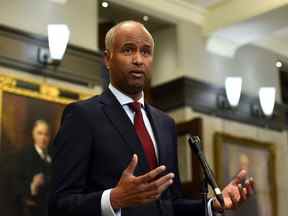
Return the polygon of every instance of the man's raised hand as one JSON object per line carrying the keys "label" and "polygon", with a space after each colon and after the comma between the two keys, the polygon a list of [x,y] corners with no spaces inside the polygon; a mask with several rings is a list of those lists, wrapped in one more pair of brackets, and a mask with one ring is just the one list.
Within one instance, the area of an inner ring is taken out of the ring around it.
{"label": "man's raised hand", "polygon": [[139,176],[134,176],[134,172],[137,166],[138,162],[138,157],[135,153],[132,159],[127,168],[123,172],[121,177],[116,187],[111,190],[110,199],[112,208],[115,209],[123,208],[151,202],[158,199],[163,191],[164,191],[173,183],[174,173],[170,173],[161,177],[158,176],[166,170],[166,166],[160,166],[143,175]]}

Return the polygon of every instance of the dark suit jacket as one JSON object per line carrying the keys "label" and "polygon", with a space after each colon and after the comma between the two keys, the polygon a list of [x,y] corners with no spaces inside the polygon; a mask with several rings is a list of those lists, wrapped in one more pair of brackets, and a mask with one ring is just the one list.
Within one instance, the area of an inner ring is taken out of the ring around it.
{"label": "dark suit jacket", "polygon": [[[31,146],[23,151],[20,155],[18,163],[18,172],[16,181],[17,195],[19,204],[22,209],[22,215],[39,215],[43,216],[47,215],[48,205],[48,191],[50,178],[51,164],[42,159],[33,146]],[[45,184],[41,187],[37,196],[31,196],[30,186],[34,176],[39,173],[43,173],[45,180]],[[34,207],[30,207],[25,204],[30,200],[34,202],[37,205]]]}
{"label": "dark suit jacket", "polygon": [[[92,216],[101,216],[101,197],[104,190],[115,187],[123,171],[127,166],[131,160],[134,153],[138,154],[139,162],[135,172],[136,176],[141,175],[149,171],[148,165],[140,142],[136,134],[132,123],[122,107],[110,90],[106,90],[102,95],[94,97],[90,99],[69,105],[64,111],[62,119],[62,125],[54,141],[55,153],[53,160],[53,179],[49,210],[49,216],[63,215]],[[174,121],[164,113],[147,104],[145,108],[152,126],[158,148],[160,164],[167,166],[167,172],[174,172],[176,176],[174,183],[162,196],[160,200],[144,205],[122,209],[122,216],[156,216],[173,215],[174,210],[179,216],[188,213],[191,215],[201,215],[203,209],[200,201],[195,201],[181,200],[180,183],[177,164],[177,139]]]}

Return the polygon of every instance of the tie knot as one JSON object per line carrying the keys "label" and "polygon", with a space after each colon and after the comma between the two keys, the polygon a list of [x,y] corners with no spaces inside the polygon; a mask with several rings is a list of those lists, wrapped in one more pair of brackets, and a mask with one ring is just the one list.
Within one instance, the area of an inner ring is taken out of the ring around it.
{"label": "tie knot", "polygon": [[136,101],[128,104],[130,108],[130,109],[136,113],[141,111],[141,104],[138,102]]}

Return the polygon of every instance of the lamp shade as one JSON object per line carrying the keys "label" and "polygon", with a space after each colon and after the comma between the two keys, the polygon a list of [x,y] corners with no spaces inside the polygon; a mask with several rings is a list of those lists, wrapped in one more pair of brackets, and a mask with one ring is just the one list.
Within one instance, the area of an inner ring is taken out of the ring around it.
{"label": "lamp shade", "polygon": [[70,34],[70,32],[68,26],[63,24],[49,24],[48,27],[48,37],[49,45],[50,57],[55,60],[60,60],[62,59],[64,54],[69,40]]}
{"label": "lamp shade", "polygon": [[271,116],[273,113],[275,102],[276,93],[276,89],[273,87],[261,87],[259,91],[259,97],[261,108],[263,112],[266,116]]}
{"label": "lamp shade", "polygon": [[241,94],[242,86],[242,78],[240,77],[227,77],[225,81],[225,89],[226,95],[230,105],[233,107],[234,107],[238,106]]}

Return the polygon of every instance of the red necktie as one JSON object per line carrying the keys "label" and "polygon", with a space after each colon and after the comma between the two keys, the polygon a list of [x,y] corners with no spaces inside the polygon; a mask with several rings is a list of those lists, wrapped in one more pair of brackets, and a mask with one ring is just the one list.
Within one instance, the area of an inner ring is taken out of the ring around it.
{"label": "red necktie", "polygon": [[129,106],[131,110],[135,112],[134,121],[134,127],[142,145],[145,153],[145,155],[151,169],[156,168],[157,166],[157,162],[154,148],[152,140],[145,126],[143,118],[141,111],[141,104],[137,102],[132,102],[134,103],[129,103]]}

